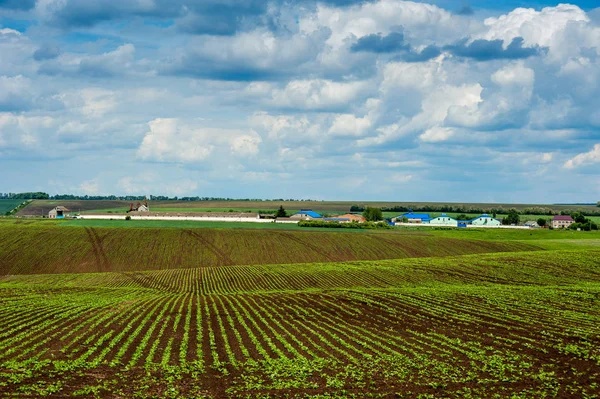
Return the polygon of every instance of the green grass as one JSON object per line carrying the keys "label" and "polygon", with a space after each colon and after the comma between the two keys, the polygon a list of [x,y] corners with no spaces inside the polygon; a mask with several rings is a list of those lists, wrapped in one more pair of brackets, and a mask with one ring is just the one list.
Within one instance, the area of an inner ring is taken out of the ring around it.
{"label": "green grass", "polygon": [[24,200],[0,200],[0,216],[5,214],[6,213],[11,211],[24,202],[26,201]]}

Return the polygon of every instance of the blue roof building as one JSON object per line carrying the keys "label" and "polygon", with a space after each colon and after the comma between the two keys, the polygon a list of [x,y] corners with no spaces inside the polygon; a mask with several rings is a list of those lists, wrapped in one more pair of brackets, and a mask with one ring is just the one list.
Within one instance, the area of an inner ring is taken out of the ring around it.
{"label": "blue roof building", "polygon": [[296,219],[310,220],[313,219],[321,219],[322,217],[321,215],[311,210],[307,209],[304,209],[291,216],[291,218]]}
{"label": "blue roof building", "polygon": [[425,214],[409,212],[399,216],[394,219],[399,220],[400,220],[404,218],[407,218],[409,222],[414,223],[425,223],[430,222],[431,218],[429,214]]}

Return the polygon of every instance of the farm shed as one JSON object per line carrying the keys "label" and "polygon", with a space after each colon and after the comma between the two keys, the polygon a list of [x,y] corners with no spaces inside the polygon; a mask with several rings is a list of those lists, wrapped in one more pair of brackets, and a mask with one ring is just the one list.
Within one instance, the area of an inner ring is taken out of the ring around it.
{"label": "farm shed", "polygon": [[355,222],[362,223],[366,221],[366,220],[363,216],[359,214],[355,214],[349,213],[350,214],[345,214],[337,216],[339,218],[346,218],[351,220],[349,221]]}
{"label": "farm shed", "polygon": [[401,222],[405,217],[408,221],[408,223],[418,223],[416,224],[424,223],[428,223],[431,219],[429,214],[421,214],[417,213],[409,212],[392,219],[393,222],[397,222],[395,221]]}
{"label": "farm shed", "polygon": [[48,214],[48,218],[55,219],[62,219],[65,217],[65,213],[69,211],[70,210],[63,206],[58,206],[50,210]]}
{"label": "farm shed", "polygon": [[557,215],[553,217],[552,223],[552,227],[555,228],[567,228],[576,221],[570,216],[564,215]]}
{"label": "farm shed", "polygon": [[330,222],[349,223],[351,222],[351,219],[349,218],[335,217],[329,217],[327,218],[322,218],[323,221]]}
{"label": "farm shed", "polygon": [[309,209],[304,209],[291,216],[291,219],[309,220],[318,219],[322,219],[321,215]]}
{"label": "farm shed", "polygon": [[540,227],[538,223],[535,221],[527,221],[524,225],[531,228],[538,228]]}
{"label": "farm shed", "polygon": [[442,214],[442,215],[435,218],[432,218],[429,222],[429,224],[433,225],[446,226],[457,227],[459,222],[455,219],[450,217],[446,214]]}
{"label": "farm shed", "polygon": [[501,226],[501,222],[497,219],[493,218],[487,214],[484,214],[480,216],[471,220],[471,225],[475,226],[488,227],[492,227]]}

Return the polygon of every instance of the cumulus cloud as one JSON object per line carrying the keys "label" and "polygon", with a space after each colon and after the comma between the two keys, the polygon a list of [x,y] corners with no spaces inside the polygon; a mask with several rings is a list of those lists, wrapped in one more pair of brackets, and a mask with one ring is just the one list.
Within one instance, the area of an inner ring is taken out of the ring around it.
{"label": "cumulus cloud", "polygon": [[17,111],[26,109],[32,107],[32,94],[31,81],[23,76],[19,75],[14,77],[0,76],[0,112],[5,111]]}
{"label": "cumulus cloud", "polygon": [[200,163],[209,159],[213,153],[218,151],[238,154],[243,156],[254,155],[260,151],[258,147],[262,139],[254,132],[245,132],[237,130],[200,127],[190,125],[173,118],[160,118],[148,123],[149,128],[137,152],[138,158],[147,161],[185,163]]}
{"label": "cumulus cloud", "polygon": [[322,30],[306,35],[302,34],[285,37],[278,37],[273,32],[266,30],[256,30],[228,38],[219,38],[211,37],[197,42],[197,44],[185,49],[176,59],[165,64],[162,68],[162,72],[166,74],[235,81],[272,80],[296,75],[301,71],[303,64],[315,59],[323,47],[323,36],[328,34]]}
{"label": "cumulus cloud", "polygon": [[273,90],[271,104],[276,107],[309,110],[332,110],[344,108],[357,99],[368,88],[365,82],[351,82],[345,83],[319,79],[315,80],[297,80],[291,81],[281,90]]}
{"label": "cumulus cloud", "polygon": [[364,51],[364,52],[383,53],[390,53],[409,49],[409,46],[404,41],[404,34],[401,32],[392,32],[385,36],[380,33],[367,35],[360,38],[357,42],[352,45],[351,50],[355,52]]}
{"label": "cumulus cloud", "polygon": [[445,141],[454,136],[455,132],[453,129],[444,127],[435,126],[427,130],[419,136],[419,139],[424,142],[434,143],[441,142]]}
{"label": "cumulus cloud", "polygon": [[40,73],[50,75],[81,76],[87,76],[97,78],[107,78],[125,74],[132,66],[135,59],[135,47],[131,44],[123,44],[113,51],[102,53],[104,54],[82,56],[73,54],[64,54],[60,56],[57,54],[49,54],[45,51],[43,54],[34,53],[34,57],[38,54],[38,60],[41,55],[41,60],[51,60],[42,64],[39,69]]}
{"label": "cumulus cloud", "polygon": [[361,137],[371,126],[372,124],[368,117],[358,118],[352,114],[343,114],[337,116],[329,129],[329,134],[333,136],[344,137]]}
{"label": "cumulus cloud", "polygon": [[591,164],[595,164],[600,163],[600,144],[596,144],[591,151],[584,153],[579,154],[574,157],[566,162],[563,167],[567,169],[574,169],[583,166]]}
{"label": "cumulus cloud", "polygon": [[41,47],[34,52],[33,55],[34,60],[39,61],[54,59],[58,57],[61,53],[60,48],[58,45],[48,43],[44,43]]}
{"label": "cumulus cloud", "polygon": [[[183,192],[198,188],[192,175],[199,170],[252,181],[253,192],[270,179],[283,177],[310,183],[318,197],[333,192],[332,179],[366,182],[374,176],[394,176],[399,184],[410,176],[430,182],[435,168],[437,177],[458,184],[489,180],[502,181],[499,172],[522,176],[531,166],[539,168],[536,182],[522,186],[545,196],[553,178],[575,180],[576,169],[596,162],[589,143],[600,124],[600,46],[598,17],[569,4],[535,10],[519,8],[501,14],[484,9],[452,11],[421,2],[390,0],[265,1],[203,0],[97,0],[39,0],[35,3],[0,1],[6,15],[19,15],[33,22],[27,30],[8,19],[0,30],[0,159],[25,156],[44,158],[44,143],[57,143],[54,153],[79,166],[82,150],[94,160],[115,154],[134,169],[169,170],[151,177],[162,191]],[[111,182],[103,174],[95,180],[102,190],[110,190],[124,174],[113,173]],[[134,187],[135,181],[122,180],[123,191],[145,191],[153,182]],[[209,186],[219,191],[227,189],[208,172]],[[284,188],[298,194],[300,185]],[[569,201],[560,192],[554,201]],[[181,182],[180,187],[166,185],[166,181]],[[572,157],[565,164],[564,152]]]}
{"label": "cumulus cloud", "polygon": [[541,50],[537,45],[533,47],[523,47],[523,38],[519,37],[515,37],[505,49],[503,46],[503,40],[487,40],[481,39],[475,40],[469,43],[468,40],[464,40],[454,45],[445,46],[443,49],[458,57],[472,58],[481,61],[486,61],[498,59],[521,59],[531,57],[539,54]]}

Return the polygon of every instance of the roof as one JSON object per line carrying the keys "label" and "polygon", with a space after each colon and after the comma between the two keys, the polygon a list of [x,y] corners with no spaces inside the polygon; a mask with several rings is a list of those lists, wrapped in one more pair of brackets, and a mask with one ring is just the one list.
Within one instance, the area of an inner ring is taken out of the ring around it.
{"label": "roof", "polygon": [[58,207],[54,208],[55,209],[58,211],[68,211],[70,210],[63,206],[56,206]]}
{"label": "roof", "polygon": [[490,218],[495,219],[487,214],[483,214],[479,216],[472,219],[470,220],[476,220],[482,218]]}
{"label": "roof", "polygon": [[553,217],[553,220],[558,221],[574,221],[571,216],[565,215],[557,215]]}
{"label": "roof", "polygon": [[351,219],[349,218],[332,217],[330,218],[323,218],[323,221],[333,221],[342,222],[351,221]]}
{"label": "roof", "polygon": [[430,219],[430,215],[428,214],[418,214],[410,212],[411,213],[406,213],[398,217],[401,217],[399,218],[405,217],[409,219]]}
{"label": "roof", "polygon": [[309,216],[313,218],[321,218],[323,217],[319,214],[311,210],[302,210],[298,212],[297,211],[296,215],[300,214],[301,215],[305,215]]}

